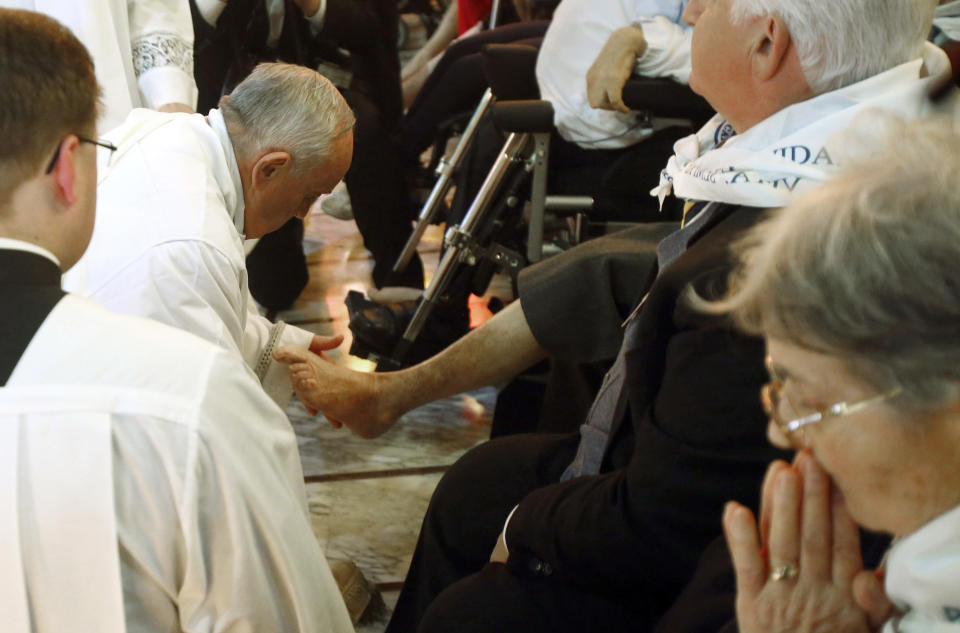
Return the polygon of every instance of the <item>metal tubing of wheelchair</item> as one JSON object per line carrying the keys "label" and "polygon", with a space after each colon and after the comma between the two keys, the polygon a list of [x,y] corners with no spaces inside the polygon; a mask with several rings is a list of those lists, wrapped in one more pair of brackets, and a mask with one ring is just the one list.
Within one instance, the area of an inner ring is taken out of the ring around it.
{"label": "metal tubing of wheelchair", "polygon": [[590,196],[546,196],[545,203],[545,208],[551,210],[571,211],[590,210],[595,202],[594,198]]}
{"label": "metal tubing of wheelchair", "polygon": [[[490,207],[494,196],[507,174],[510,165],[523,160],[523,150],[529,141],[530,135],[525,133],[511,133],[471,205],[460,226],[451,227],[447,232],[455,236],[464,235],[469,239],[473,238],[474,230]],[[461,244],[447,244],[447,249],[430,283],[423,293],[421,302],[404,333],[398,349],[405,350],[417,338],[439,298],[443,293],[456,270],[456,266],[468,256],[468,245]]]}
{"label": "metal tubing of wheelchair", "polygon": [[490,15],[489,28],[492,29],[496,28],[498,25],[500,9],[501,1],[499,0],[493,0]]}
{"label": "metal tubing of wheelchair", "polygon": [[542,258],[543,244],[543,234],[547,176],[550,146],[550,133],[534,133],[533,175],[531,189],[530,212],[527,235],[527,260],[532,263],[538,261]]}
{"label": "metal tubing of wheelchair", "polygon": [[455,171],[459,166],[471,144],[477,128],[481,120],[494,101],[494,97],[492,92],[488,87],[463,133],[453,153],[449,162],[441,160],[438,170],[438,178],[419,216],[413,232],[408,239],[402,252],[393,266],[393,272],[398,273],[406,268],[413,256],[427,228],[434,218],[440,202],[446,195],[452,181],[452,177]]}
{"label": "metal tubing of wheelchair", "polygon": [[[428,287],[424,292],[422,299],[405,331],[398,347],[399,353],[394,356],[400,356],[418,337],[437,302],[440,294],[452,276],[460,259],[459,248],[449,248],[445,253],[439,264],[435,274]],[[403,357],[395,359],[402,361]]]}
{"label": "metal tubing of wheelchair", "polygon": [[507,173],[508,167],[513,163],[524,160],[524,149],[532,136],[528,133],[511,132],[487,176],[475,197],[461,223],[462,230],[471,235],[475,226],[482,217],[484,212],[488,208]]}
{"label": "metal tubing of wheelchair", "polygon": [[470,146],[477,128],[480,122],[493,103],[495,98],[491,89],[487,87],[483,96],[466,127],[451,157],[449,168],[450,175],[459,165]]}

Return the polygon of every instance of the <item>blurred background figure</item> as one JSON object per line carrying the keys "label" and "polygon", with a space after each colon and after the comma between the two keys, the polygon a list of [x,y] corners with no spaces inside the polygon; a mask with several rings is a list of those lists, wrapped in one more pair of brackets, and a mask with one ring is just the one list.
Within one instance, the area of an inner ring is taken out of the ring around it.
{"label": "blurred background figure", "polygon": [[397,47],[399,15],[396,3],[368,0],[230,0],[189,0],[196,34],[197,80],[200,90],[200,111],[215,107],[220,96],[227,93],[261,61],[282,61],[332,71],[330,78],[338,87],[354,89],[369,96],[391,126],[400,118],[401,112]]}

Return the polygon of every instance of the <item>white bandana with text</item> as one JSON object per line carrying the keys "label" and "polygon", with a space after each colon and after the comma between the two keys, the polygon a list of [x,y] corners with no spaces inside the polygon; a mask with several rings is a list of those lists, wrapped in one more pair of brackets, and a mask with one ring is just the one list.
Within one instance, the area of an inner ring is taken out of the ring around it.
{"label": "white bandana with text", "polygon": [[675,154],[661,174],[660,185],[651,192],[663,201],[670,192],[685,200],[705,200],[767,208],[782,207],[798,194],[826,181],[837,167],[837,158],[841,153],[830,141],[850,126],[852,120],[865,111],[876,110],[912,120],[933,112],[934,107],[925,96],[933,83],[942,80],[950,71],[949,61],[943,50],[927,43],[923,59],[916,59],[857,83],[787,107],[738,135],[721,115],[716,115],[696,134],[679,140],[674,146]]}

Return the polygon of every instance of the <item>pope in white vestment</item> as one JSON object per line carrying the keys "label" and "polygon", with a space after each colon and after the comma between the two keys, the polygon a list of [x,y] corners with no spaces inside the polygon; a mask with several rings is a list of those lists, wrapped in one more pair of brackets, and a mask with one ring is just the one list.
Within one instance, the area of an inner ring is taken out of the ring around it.
{"label": "pope in white vestment", "polygon": [[102,130],[108,130],[120,125],[133,108],[155,108],[174,103],[196,108],[197,90],[193,74],[193,28],[188,0],[0,0],[0,7],[36,11],[51,16],[69,28],[85,46],[94,60],[97,78],[103,91],[104,112],[99,124]]}
{"label": "pope in white vestment", "polygon": [[249,293],[244,250],[244,196],[236,157],[221,113],[214,108],[208,116],[159,113],[141,109],[135,110],[123,125],[105,136],[120,149],[106,162],[107,152],[100,155],[96,225],[93,238],[83,259],[64,277],[64,288],[90,298],[114,311],[152,318],[187,331],[241,355],[273,399],[283,407],[292,393],[286,366],[272,360],[272,350],[283,343],[308,348],[314,336],[310,332],[280,323],[274,324],[259,314]]}
{"label": "pope in white vestment", "polygon": [[[134,633],[234,631],[345,633],[353,631],[343,600],[310,528],[296,440],[285,416],[262,391],[234,354],[162,324],[108,312],[84,299],[69,295],[59,300],[30,341],[0,395],[0,628],[6,633],[59,632]],[[37,269],[54,289],[59,280],[56,256],[33,245],[0,238],[0,253],[10,265],[6,282],[0,274],[0,294],[9,284],[40,283],[25,277]]]}

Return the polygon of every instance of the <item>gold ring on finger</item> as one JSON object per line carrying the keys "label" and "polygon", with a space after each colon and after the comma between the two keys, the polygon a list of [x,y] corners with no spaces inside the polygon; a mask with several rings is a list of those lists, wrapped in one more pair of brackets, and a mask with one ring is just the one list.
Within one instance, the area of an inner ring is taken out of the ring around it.
{"label": "gold ring on finger", "polygon": [[783,580],[787,580],[795,578],[798,574],[799,571],[797,566],[790,563],[773,566],[769,577],[771,581],[775,582]]}

